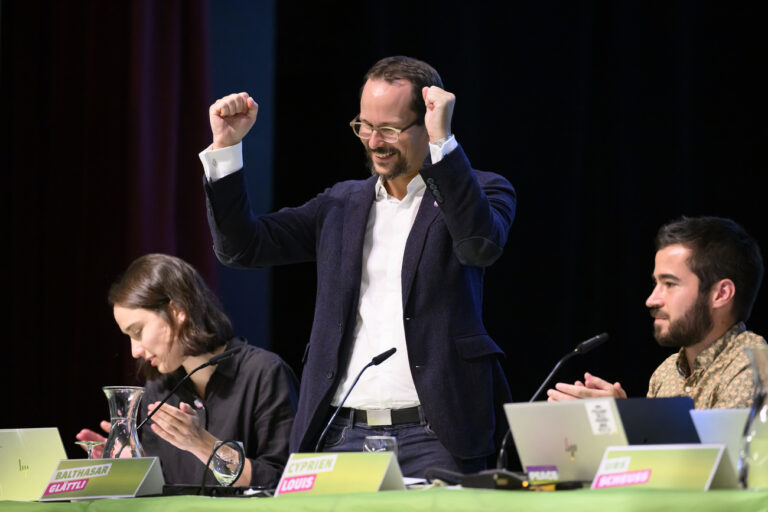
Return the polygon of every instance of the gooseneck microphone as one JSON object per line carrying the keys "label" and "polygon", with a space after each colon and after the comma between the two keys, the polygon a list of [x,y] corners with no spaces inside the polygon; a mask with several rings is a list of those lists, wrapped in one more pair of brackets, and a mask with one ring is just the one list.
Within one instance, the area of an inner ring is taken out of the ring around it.
{"label": "gooseneck microphone", "polygon": [[349,395],[356,385],[365,370],[372,366],[379,365],[394,354],[397,348],[393,347],[378,355],[373,357],[371,361],[360,370],[354,381],[338,406],[332,415],[326,426],[319,437],[315,447],[314,452],[320,452],[320,447],[332,423],[340,411]]}
{"label": "gooseneck microphone", "polygon": [[[549,383],[562,364],[574,356],[584,354],[592,350],[607,341],[609,336],[604,332],[588,339],[578,344],[574,350],[568,353],[558,361],[552,370],[538,389],[529,400],[529,403],[534,401],[542,391]],[[506,448],[511,437],[511,430],[508,430],[503,439],[497,461],[497,468],[502,469],[506,464]]]}
{"label": "gooseneck microphone", "polygon": [[576,355],[584,354],[592,350],[608,340],[608,333],[602,333],[580,343],[574,350],[570,352],[560,359],[545,380],[531,398],[528,402],[533,402],[538,396],[549,382],[557,371],[562,365],[565,362]]}
{"label": "gooseneck microphone", "polygon": [[206,367],[219,364],[220,362],[233,356],[242,350],[243,344],[229,349],[213,357],[206,362],[197,367],[185,375],[160,403],[156,408],[152,410],[142,422],[137,426],[137,431],[159,410],[161,406],[169,400],[185,381],[189,379],[191,375]]}

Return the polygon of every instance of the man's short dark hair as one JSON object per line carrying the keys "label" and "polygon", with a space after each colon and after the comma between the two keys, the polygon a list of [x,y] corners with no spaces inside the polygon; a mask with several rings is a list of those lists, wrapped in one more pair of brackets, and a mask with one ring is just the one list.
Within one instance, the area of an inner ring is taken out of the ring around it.
{"label": "man's short dark hair", "polygon": [[437,86],[443,89],[443,83],[437,71],[427,63],[410,57],[402,56],[392,56],[380,60],[372,66],[366,74],[360,91],[360,95],[368,79],[383,80],[391,84],[398,80],[408,80],[412,85],[411,109],[418,117],[417,124],[423,124],[426,108],[422,94],[423,87]]}
{"label": "man's short dark hair", "polygon": [[749,317],[763,277],[764,269],[760,249],[754,239],[738,224],[731,219],[706,216],[702,217],[682,217],[663,226],[659,229],[656,239],[656,251],[675,244],[682,245],[692,251],[687,263],[691,270],[699,279],[699,293],[708,292],[715,283],[722,279],[731,279],[735,285],[735,293],[733,311],[736,321],[746,321]]}

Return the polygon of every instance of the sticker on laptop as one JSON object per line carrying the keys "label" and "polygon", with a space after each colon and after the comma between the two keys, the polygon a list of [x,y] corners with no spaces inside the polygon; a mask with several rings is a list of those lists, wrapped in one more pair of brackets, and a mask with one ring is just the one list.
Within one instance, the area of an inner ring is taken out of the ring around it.
{"label": "sticker on laptop", "polygon": [[546,466],[526,466],[525,470],[528,475],[529,480],[534,483],[540,482],[555,481],[559,480],[559,474],[556,465],[548,465]]}
{"label": "sticker on laptop", "polygon": [[615,417],[611,408],[611,399],[598,399],[596,400],[586,400],[584,403],[591,427],[594,435],[610,435],[616,433],[617,430]]}

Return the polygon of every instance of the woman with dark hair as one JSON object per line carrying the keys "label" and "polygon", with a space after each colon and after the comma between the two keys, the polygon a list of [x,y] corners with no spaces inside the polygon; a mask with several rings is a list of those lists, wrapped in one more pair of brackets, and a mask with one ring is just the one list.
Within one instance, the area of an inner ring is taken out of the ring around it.
{"label": "woman with dark hair", "polygon": [[[297,381],[291,369],[275,354],[248,344],[241,338],[234,338],[230,321],[221,310],[218,301],[194,268],[179,258],[162,254],[149,254],[135,260],[109,290],[109,299],[118,327],[130,337],[132,356],[140,361],[147,380],[142,402],[148,404],[146,414],[155,409],[159,403],[188,372],[229,348],[242,345],[241,350],[232,357],[196,372],[152,417],[140,433],[141,441],[147,455],[161,458],[166,483],[199,484],[216,441],[234,440],[243,442],[246,459],[242,475],[233,485],[257,485],[270,487],[276,485],[288,456],[288,440],[297,403]],[[85,428],[76,437],[81,440],[104,439],[100,435]]]}

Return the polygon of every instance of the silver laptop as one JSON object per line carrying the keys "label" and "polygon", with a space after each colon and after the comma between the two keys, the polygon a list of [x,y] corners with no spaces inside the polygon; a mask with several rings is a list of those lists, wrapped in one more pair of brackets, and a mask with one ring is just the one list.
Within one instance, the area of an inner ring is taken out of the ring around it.
{"label": "silver laptop", "polygon": [[0,500],[38,500],[44,491],[61,459],[67,459],[66,454],[57,428],[29,428],[27,429],[0,429]]}
{"label": "silver laptop", "polygon": [[668,397],[670,398],[590,399],[561,402],[542,402],[505,404],[505,410],[522,466],[532,480],[550,480],[591,482],[598,469],[606,447],[627,445],[699,443],[699,437],[689,415],[694,403],[690,397]]}
{"label": "silver laptop", "polygon": [[598,469],[605,450],[609,446],[626,446],[628,442],[614,398],[601,399],[589,399],[559,402],[507,403],[504,407],[522,467],[532,481],[543,481],[550,480],[591,482]]}
{"label": "silver laptop", "polygon": [[749,409],[713,409],[691,410],[690,414],[702,443],[711,444],[725,444],[725,453],[712,483],[712,488],[738,488],[738,461],[745,427],[749,414]]}

